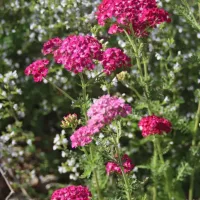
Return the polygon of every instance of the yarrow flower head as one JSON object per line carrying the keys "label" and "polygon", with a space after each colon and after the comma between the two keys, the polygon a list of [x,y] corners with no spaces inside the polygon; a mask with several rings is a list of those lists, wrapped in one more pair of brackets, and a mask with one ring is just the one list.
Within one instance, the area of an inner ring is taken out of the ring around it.
{"label": "yarrow flower head", "polygon": [[137,36],[144,36],[148,35],[147,29],[150,28],[148,27],[153,28],[158,24],[165,22],[170,22],[169,14],[164,10],[157,7],[156,0],[141,0],[143,1],[135,0],[114,0],[116,1],[110,0],[103,0],[101,4],[99,6],[96,14],[99,25],[103,26],[105,25],[107,20],[111,20],[115,19],[109,30],[110,35],[111,34],[123,32],[123,30],[130,32],[130,26],[132,26],[134,31]]}
{"label": "yarrow flower head", "polygon": [[61,125],[62,128],[71,128],[75,129],[76,128],[79,123],[80,125],[80,119],[79,121],[76,114],[70,114],[68,115],[63,118],[65,120],[62,120]]}
{"label": "yarrow flower head", "polygon": [[118,68],[126,67],[130,67],[131,65],[131,59],[125,54],[124,54],[122,50],[117,48],[107,48],[103,53],[103,57],[101,62],[104,68],[104,72],[108,75],[110,74]]}
{"label": "yarrow flower head", "polygon": [[72,148],[75,148],[79,146],[84,146],[90,143],[91,141],[92,143],[92,136],[94,133],[90,128],[89,126],[82,126],[73,133],[70,138],[72,144]]}
{"label": "yarrow flower head", "polygon": [[60,38],[56,37],[57,38],[53,38],[44,43],[42,51],[43,55],[46,55],[52,53],[61,45],[62,41]]}
{"label": "yarrow flower head", "polygon": [[34,81],[36,82],[40,82],[42,81],[45,76],[46,78],[46,76],[48,72],[48,68],[46,67],[49,63],[50,62],[46,59],[42,59],[44,60],[38,60],[34,62],[27,67],[26,68],[24,72],[25,72],[25,74],[29,76],[29,75],[33,75]]}
{"label": "yarrow flower head", "polygon": [[[132,162],[132,161],[128,155],[126,154],[124,154],[124,156],[122,158],[123,167],[124,173],[128,173],[133,170],[135,166]],[[115,162],[108,162],[106,165],[106,171],[108,175],[113,172],[115,172],[119,174],[123,173],[122,172],[120,166]]]}
{"label": "yarrow flower head", "polygon": [[138,125],[142,131],[143,138],[149,135],[159,134],[160,135],[164,133],[169,133],[171,130],[172,126],[171,122],[164,118],[153,115],[149,116],[147,116],[142,118],[139,122]]}
{"label": "yarrow flower head", "polygon": [[76,73],[78,73],[82,72],[87,69],[88,70],[92,70],[96,67],[93,60],[101,60],[102,56],[102,44],[95,38],[89,35],[85,36],[80,35],[76,36],[77,35],[71,35],[64,39],[61,45],[57,50],[53,52],[55,61],[59,64],[63,64],[65,68],[69,71]]}
{"label": "yarrow flower head", "polygon": [[127,104],[124,103],[126,102],[122,99],[115,96],[105,95],[94,101],[93,105],[90,108],[87,113],[88,117],[90,118],[88,122],[89,125],[95,126],[99,127],[97,129],[101,128],[104,126],[109,124],[118,117],[125,117],[132,112],[132,107]]}
{"label": "yarrow flower head", "polygon": [[63,188],[57,190],[53,192],[52,197],[51,195],[51,200],[90,200],[92,196],[92,195],[88,188],[80,185],[81,186],[72,186],[74,185]]}
{"label": "yarrow flower head", "polygon": [[118,117],[125,117],[132,112],[132,108],[127,104],[125,104],[124,100],[120,98],[113,96],[113,97],[109,95],[105,95],[94,101],[94,103],[90,108],[87,113],[89,120],[88,120],[86,125],[82,127],[81,127],[74,132],[70,138],[70,139],[72,143],[72,148],[75,148],[79,146],[84,146],[89,143],[92,142],[92,136],[96,133],[100,131],[100,129],[109,124]]}

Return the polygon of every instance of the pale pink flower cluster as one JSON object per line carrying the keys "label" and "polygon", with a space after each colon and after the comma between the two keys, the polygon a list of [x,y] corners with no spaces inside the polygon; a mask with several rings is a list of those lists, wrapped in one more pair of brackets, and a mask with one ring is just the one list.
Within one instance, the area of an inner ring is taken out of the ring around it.
{"label": "pale pink flower cluster", "polygon": [[[122,158],[122,165],[124,173],[128,173],[133,170],[135,166],[132,162],[132,161],[128,155],[127,154],[123,154],[125,155]],[[108,162],[106,165],[106,171],[108,175],[113,172],[115,172],[119,174],[123,173],[122,172],[121,168],[120,168],[119,164],[118,164],[115,162]]]}
{"label": "pale pink flower cluster", "polygon": [[63,188],[57,190],[53,192],[52,197],[51,195],[51,200],[90,200],[92,196],[92,195],[88,188],[80,185],[81,186],[72,186],[74,185]]}
{"label": "pale pink flower cluster", "polygon": [[112,21],[113,22],[108,32],[111,34],[123,32],[123,30],[130,32],[130,26],[132,26],[134,31],[137,36],[144,36],[148,35],[148,27],[153,28],[158,24],[165,22],[170,22],[169,14],[164,10],[157,7],[156,0],[103,0],[101,4],[99,6],[96,14],[99,25],[104,26],[108,20]]}
{"label": "pale pink flower cluster", "polygon": [[89,119],[86,125],[76,130],[70,138],[72,143],[72,147],[74,148],[80,146],[84,146],[92,141],[92,136],[96,133],[100,131],[100,129],[109,124],[118,117],[125,117],[132,112],[132,108],[127,104],[126,105],[123,99],[113,96],[108,95],[104,95],[98,99],[94,101],[94,102],[90,108],[87,113]]}
{"label": "pale pink flower cluster", "polygon": [[131,65],[131,59],[125,54],[124,54],[122,50],[117,48],[107,48],[103,53],[103,57],[101,62],[104,67],[104,71],[107,75],[112,74],[110,73],[114,71],[118,68],[126,67],[130,67]]}
{"label": "pale pink flower cluster", "polygon": [[60,38],[56,37],[57,38],[53,38],[44,43],[42,51],[43,55],[46,55],[52,53],[62,44],[62,40]]}
{"label": "pale pink flower cluster", "polygon": [[150,115],[152,116],[147,116],[142,118],[139,122],[138,125],[142,132],[143,137],[145,137],[149,135],[153,135],[158,134],[160,135],[164,133],[169,133],[171,130],[172,126],[171,122],[164,118],[156,116],[157,115]]}
{"label": "pale pink flower cluster", "polygon": [[38,60],[34,62],[27,67],[26,68],[24,72],[27,76],[32,75],[33,75],[34,81],[36,82],[40,82],[42,81],[45,76],[46,78],[46,76],[48,72],[48,68],[46,67],[49,63],[50,62],[46,59],[42,59],[44,60]]}

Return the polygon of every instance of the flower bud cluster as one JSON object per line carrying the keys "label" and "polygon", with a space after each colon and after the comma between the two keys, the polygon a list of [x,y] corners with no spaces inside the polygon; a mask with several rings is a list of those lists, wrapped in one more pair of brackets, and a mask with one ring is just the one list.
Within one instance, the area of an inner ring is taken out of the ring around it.
{"label": "flower bud cluster", "polygon": [[61,121],[61,127],[65,129],[68,128],[76,129],[74,128],[76,128],[79,123],[80,125],[80,120],[77,119],[77,115],[75,114],[70,114],[68,115],[63,118],[64,120]]}

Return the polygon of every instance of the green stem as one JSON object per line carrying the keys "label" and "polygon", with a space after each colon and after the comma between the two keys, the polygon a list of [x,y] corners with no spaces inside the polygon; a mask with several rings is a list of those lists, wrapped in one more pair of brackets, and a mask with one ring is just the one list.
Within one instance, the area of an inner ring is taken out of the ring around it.
{"label": "green stem", "polygon": [[[192,146],[195,146],[196,144],[196,137],[197,133],[200,120],[200,100],[198,103],[198,107],[195,119],[195,123],[193,131],[193,135]],[[190,181],[189,194],[189,200],[192,200],[193,198],[194,183],[195,175],[195,170],[194,168],[190,177]]]}
{"label": "green stem", "polygon": [[140,61],[137,49],[137,46],[133,41],[127,32],[124,30],[125,33],[131,45],[133,50],[136,55],[136,60],[138,68],[140,75],[140,80],[142,81],[143,74]]}
{"label": "green stem", "polygon": [[[82,89],[83,97],[84,104],[82,106],[81,104],[82,111],[85,117],[85,121],[89,120],[88,119],[87,114],[87,106],[86,108],[87,104],[86,106],[87,100],[87,85],[84,80],[83,74],[81,73],[78,75],[80,76]],[[93,171],[93,172],[96,185],[97,195],[98,193],[98,199],[101,200],[102,200],[102,199],[99,183],[97,173],[95,168]],[[92,145],[90,145],[90,152],[91,160],[95,160],[93,158],[93,154]]]}
{"label": "green stem", "polygon": [[49,81],[49,79],[43,78],[46,80],[55,88],[65,96],[73,102],[75,102],[75,99],[74,99],[68,94],[63,90],[53,83],[54,82]]}
{"label": "green stem", "polygon": [[127,199],[127,200],[131,200],[131,195],[129,187],[130,186],[129,181],[126,174],[125,175],[122,162],[120,148],[118,147],[119,139],[120,138],[122,129],[121,128],[121,122],[118,123],[117,139],[117,141],[115,137],[113,137],[113,138],[115,145],[116,150],[118,157],[119,164],[122,174],[123,179],[124,181],[125,187],[125,191]]}
{"label": "green stem", "polygon": [[[100,188],[97,174],[96,170],[93,171],[95,180],[97,193],[98,195],[98,199],[101,200],[102,200]],[[91,144],[90,146],[90,152],[91,160],[93,160],[93,152]]]}
{"label": "green stem", "polygon": [[[165,165],[165,160],[164,162],[163,154],[161,150],[159,138],[158,140],[156,137],[154,141],[157,148],[158,154],[158,155],[162,164]],[[166,182],[166,192],[168,195],[169,200],[171,199],[170,185],[168,176],[166,171],[164,171],[164,175]]]}

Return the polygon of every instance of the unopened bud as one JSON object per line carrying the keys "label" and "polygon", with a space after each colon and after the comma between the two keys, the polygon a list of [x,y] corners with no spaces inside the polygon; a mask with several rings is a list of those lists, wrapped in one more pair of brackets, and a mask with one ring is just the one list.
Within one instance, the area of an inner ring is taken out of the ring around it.
{"label": "unopened bud", "polygon": [[123,71],[116,75],[116,76],[118,80],[118,81],[122,81],[126,79],[128,75],[128,72],[127,71]]}
{"label": "unopened bud", "polygon": [[76,128],[79,123],[80,125],[80,120],[77,119],[77,115],[75,114],[70,114],[68,115],[63,118],[65,120],[62,120],[61,125],[62,128],[71,128],[75,129]]}

